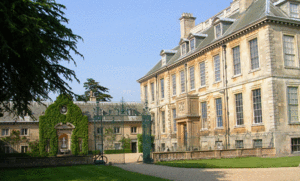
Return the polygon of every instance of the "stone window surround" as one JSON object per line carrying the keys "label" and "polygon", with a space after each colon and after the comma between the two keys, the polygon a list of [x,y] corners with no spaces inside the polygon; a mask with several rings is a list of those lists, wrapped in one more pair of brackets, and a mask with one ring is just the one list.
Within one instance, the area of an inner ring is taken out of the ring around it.
{"label": "stone window surround", "polygon": [[294,18],[296,17],[291,17],[291,4],[296,5],[298,6],[297,9],[298,7],[298,17],[296,18],[299,18],[299,9],[299,3],[294,1],[292,2],[289,1],[288,4],[288,11],[289,17]]}
{"label": "stone window surround", "polygon": [[[166,134],[166,111],[165,110],[161,110],[160,112],[161,124],[161,132],[162,134]],[[162,114],[164,111],[164,130],[163,127],[163,114]]]}
{"label": "stone window surround", "polygon": [[[176,73],[175,73],[171,75],[172,85],[172,97],[176,96],[177,94],[177,81],[176,83],[177,79]],[[173,76],[175,76],[175,81],[174,83]],[[174,91],[174,86],[175,86],[175,90]],[[175,85],[174,84],[175,82]]]}
{"label": "stone window surround", "polygon": [[27,152],[26,153],[30,152],[30,150],[29,145],[28,145],[24,143],[20,143],[19,148],[20,146],[20,153],[22,153],[22,148],[23,146],[27,146]]}
{"label": "stone window surround", "polygon": [[[130,127],[131,134],[137,134],[138,130],[137,126],[131,126],[131,129]],[[135,128],[135,129],[134,130],[134,128]]]}
{"label": "stone window surround", "polygon": [[[232,71],[233,75],[233,78],[240,76],[241,76],[243,71],[242,72],[242,67],[241,62],[242,64],[241,57],[241,47],[239,44],[231,48],[232,62],[231,60],[232,67],[233,73]],[[240,73],[236,74],[235,73],[234,56],[234,52],[233,50],[238,47],[239,47],[239,59],[240,69]]]}
{"label": "stone window surround", "polygon": [[[200,74],[199,78],[200,80],[199,79],[200,83],[199,86],[200,84],[200,88],[206,87],[207,82],[206,79],[206,70],[207,72],[206,68],[207,70],[206,66],[207,64],[205,60],[201,61],[199,63],[199,74]],[[202,85],[201,84],[201,64],[204,63],[204,83],[206,84]]]}
{"label": "stone window surround", "polygon": [[[255,85],[257,86],[252,86],[251,89],[251,95],[250,93],[251,99],[250,98],[251,102],[251,107],[252,115],[251,113],[252,117],[252,126],[257,126],[264,125],[263,119],[264,121],[263,112],[263,106],[262,102],[263,98],[263,92],[261,86],[262,85]],[[258,89],[259,89],[260,89],[261,106],[261,113],[262,111],[261,118],[262,122],[260,123],[255,123],[254,117],[253,96],[253,91]]]}
{"label": "stone window surround", "polygon": [[[27,127],[22,127],[20,130],[20,136],[29,136],[30,134],[30,129]],[[27,129],[27,135],[22,135],[22,129]]]}
{"label": "stone window surround", "polygon": [[152,82],[150,83],[151,93],[151,102],[152,104],[155,100],[155,86],[154,82]]}
{"label": "stone window surround", "polygon": [[[192,65],[187,68],[189,73],[188,74],[189,85],[188,88],[189,86],[189,91],[193,91],[197,89],[195,88],[196,86],[195,82],[196,84],[195,78],[195,67],[196,66]],[[194,86],[192,90],[191,85],[192,87],[191,80],[192,82],[191,77],[191,68],[193,68],[194,69],[193,72],[194,77],[193,80],[194,84],[193,82],[194,85],[192,86]]]}
{"label": "stone window surround", "polygon": [[[244,102],[244,96],[242,92],[235,92],[233,96],[234,96],[234,104],[235,108],[234,111],[235,115],[234,117],[235,123],[235,127],[244,127],[245,123],[245,119],[243,118],[245,118],[244,111],[244,104],[243,106]],[[236,95],[237,95],[240,94],[242,95],[242,107],[243,111],[242,109],[243,119],[243,124],[238,125],[237,122],[237,114],[236,105],[237,107],[236,102]]]}
{"label": "stone window surround", "polygon": [[[223,33],[222,29],[223,31],[223,24],[220,22],[218,23],[214,26],[214,35],[215,39],[217,39],[221,37]],[[220,26],[220,35],[218,38],[216,32],[216,28],[219,24]]]}
{"label": "stone window surround", "polygon": [[[298,119],[299,121],[297,122],[290,122],[289,116],[289,112],[288,105],[289,105],[288,100],[288,87],[297,87],[298,89],[298,98],[300,94],[299,92],[300,90],[300,82],[288,82],[290,83],[286,83],[285,88],[286,86],[285,92],[286,90],[286,98],[285,102],[287,106],[286,107],[286,114],[288,122],[289,125],[298,124],[300,125],[300,120],[299,119],[300,115],[299,117],[300,113],[299,115],[300,112],[298,111]],[[298,99],[298,109],[299,111],[299,97]]]}
{"label": "stone window surround", "polygon": [[144,93],[145,95],[144,96],[145,102],[148,101],[148,87],[147,83],[144,87]]}
{"label": "stone window surround", "polygon": [[250,42],[251,41],[255,39],[257,39],[258,55],[260,55],[260,51],[259,48],[260,44],[259,41],[259,37],[258,33],[254,33],[256,34],[253,34],[249,36],[246,38],[247,44],[247,52],[249,53],[248,56],[249,54],[248,60],[249,58],[249,72],[248,72],[249,74],[253,72],[261,70],[260,61],[260,57],[258,57],[259,59],[259,67],[255,69],[252,69],[251,55]]}
{"label": "stone window surround", "polygon": [[[196,48],[196,39],[194,38],[192,38],[189,40],[190,44],[189,42],[190,50],[191,51],[194,51]],[[191,44],[192,45],[191,43],[193,39],[194,45],[194,49],[192,50]]]}
{"label": "stone window surround", "polygon": [[[185,70],[183,67],[180,71],[179,69],[179,75],[180,89],[180,94],[186,93],[186,77],[185,73],[186,75]],[[182,76],[181,72],[183,72],[183,77],[184,75],[183,79],[184,91],[182,91],[182,79],[181,74]]]}
{"label": "stone window surround", "polygon": [[[158,80],[160,80],[159,85],[160,92],[159,90],[160,96],[160,100],[163,100],[165,97],[164,93],[165,95],[165,82],[164,77],[162,77]],[[162,82],[163,80],[163,91],[162,90],[162,83],[161,85]],[[163,95],[162,97],[162,92],[163,94]]]}
{"label": "stone window surround", "polygon": [[[3,137],[10,136],[11,132],[12,131],[8,128],[10,127],[5,127],[1,128],[0,132],[1,130],[0,137]],[[2,135],[2,130],[4,129],[8,129],[8,135]]]}
{"label": "stone window surround", "polygon": [[[222,76],[221,78],[222,72],[221,73],[222,68],[220,68],[224,65],[221,65],[221,61],[222,63],[221,59],[222,59],[220,54],[218,53],[212,56],[213,62],[212,60],[213,64],[214,78],[214,83],[218,83],[222,81]],[[219,80],[216,80],[216,72],[215,61],[215,57],[218,56],[219,56],[219,77],[220,75]]]}
{"label": "stone window surround", "polygon": [[[281,34],[281,38],[282,54],[282,61],[284,68],[288,69],[299,68],[300,68],[299,58],[298,45],[298,37],[297,33],[289,31],[282,31]],[[283,40],[284,36],[293,36],[294,38],[294,44],[295,58],[295,62],[296,66],[285,66],[284,51],[284,47],[283,43],[284,44]]]}

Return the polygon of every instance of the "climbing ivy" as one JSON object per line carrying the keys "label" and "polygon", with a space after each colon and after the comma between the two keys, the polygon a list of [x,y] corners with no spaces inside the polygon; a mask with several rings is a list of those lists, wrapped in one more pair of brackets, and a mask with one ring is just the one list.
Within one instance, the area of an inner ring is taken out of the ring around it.
{"label": "climbing ivy", "polygon": [[[82,153],[86,155],[88,152],[88,120],[87,116],[83,115],[81,110],[78,106],[74,104],[71,97],[67,95],[61,95],[57,97],[55,102],[49,106],[45,112],[45,115],[40,116],[39,121],[39,151],[42,156],[47,155],[45,147],[47,146],[47,140],[51,141],[50,142],[50,147],[49,156],[56,156],[58,152],[58,138],[57,131],[54,126],[59,123],[65,124],[68,122],[74,125],[75,127],[72,132],[71,141],[71,151],[73,155],[78,155],[80,150],[79,145],[78,139],[81,138],[82,140]],[[60,110],[63,106],[67,106],[67,114],[62,114]]]}
{"label": "climbing ivy", "polygon": [[[138,147],[138,151],[139,153],[143,152],[143,138],[142,134],[137,134]],[[151,139],[151,144],[155,143],[154,142],[154,137],[152,134]]]}

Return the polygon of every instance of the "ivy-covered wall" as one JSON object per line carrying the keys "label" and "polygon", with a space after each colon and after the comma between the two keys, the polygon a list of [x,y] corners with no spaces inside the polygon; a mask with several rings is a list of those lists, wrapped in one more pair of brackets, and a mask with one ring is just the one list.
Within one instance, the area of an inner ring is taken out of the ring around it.
{"label": "ivy-covered wall", "polygon": [[[75,105],[70,97],[66,95],[61,95],[57,97],[55,102],[49,106],[45,112],[45,115],[40,116],[39,121],[39,148],[40,154],[45,156],[49,154],[44,150],[47,145],[47,140],[50,140],[50,147],[49,156],[56,156],[58,152],[58,139],[57,130],[54,128],[56,124],[61,123],[66,124],[67,122],[72,123],[75,127],[72,132],[71,141],[71,151],[73,155],[79,155],[79,146],[78,139],[81,138],[82,140],[82,154],[88,154],[88,120],[87,116],[83,115],[81,109],[76,105]],[[62,114],[60,110],[62,106],[67,106],[67,114]]]}

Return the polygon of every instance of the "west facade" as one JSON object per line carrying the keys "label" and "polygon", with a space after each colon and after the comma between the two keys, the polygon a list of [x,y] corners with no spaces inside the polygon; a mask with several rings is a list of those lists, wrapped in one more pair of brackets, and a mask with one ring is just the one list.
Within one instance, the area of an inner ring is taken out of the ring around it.
{"label": "west facade", "polygon": [[183,13],[180,21],[181,35],[178,46],[169,50],[160,51],[161,60],[143,77],[138,80],[141,88],[141,99],[149,105],[153,119],[153,125],[152,132],[155,136],[155,145],[156,151],[205,150],[216,149],[256,148],[263,147],[276,148],[276,155],[283,155],[296,154],[300,152],[300,120],[299,116],[300,64],[299,58],[300,44],[300,1],[294,0],[282,0],[278,1],[264,0],[234,0],[230,6],[205,22],[195,25],[195,17],[188,13]]}
{"label": "west facade", "polygon": [[[73,102],[75,106],[80,108],[82,115],[87,117],[88,124],[87,128],[88,130],[87,147],[89,151],[100,150],[109,150],[122,149],[122,142],[119,141],[124,137],[130,140],[130,148],[133,153],[138,151],[138,147],[137,134],[142,134],[142,118],[141,114],[143,110],[143,104],[133,102],[124,104],[123,107],[125,111],[125,116],[121,116],[121,103],[101,102],[97,105],[100,107],[98,114],[102,116],[102,125],[100,120],[94,120],[95,111],[97,106],[96,101],[90,101],[88,102]],[[0,138],[2,140],[1,151],[5,153],[23,153],[31,151],[29,144],[31,142],[40,141],[41,137],[40,136],[40,118],[47,115],[46,110],[54,104],[51,102],[43,102],[47,106],[40,105],[36,103],[32,103],[31,108],[36,121],[27,116],[23,119],[19,117],[13,117],[12,115],[6,114],[0,120],[0,129],[1,133]],[[79,124],[75,125],[72,121],[62,122],[54,125],[56,140],[46,139],[45,146],[45,151],[49,153],[51,147],[52,141],[57,144],[58,150],[57,154],[72,154],[71,150],[72,146],[72,140],[74,140],[74,133],[78,134],[82,129]],[[60,115],[54,119],[60,119],[61,115],[67,115],[71,110],[70,104],[60,106]],[[79,136],[75,139],[79,146],[78,153],[83,152],[85,143],[84,136]],[[20,139],[13,142],[5,139],[16,137],[17,135]],[[101,132],[103,132],[104,138],[102,147]],[[53,128],[46,128],[46,131]]]}

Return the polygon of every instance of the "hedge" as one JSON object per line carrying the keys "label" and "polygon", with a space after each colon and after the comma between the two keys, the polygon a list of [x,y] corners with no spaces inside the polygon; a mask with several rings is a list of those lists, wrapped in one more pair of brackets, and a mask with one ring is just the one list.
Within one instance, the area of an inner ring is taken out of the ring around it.
{"label": "hedge", "polygon": [[127,153],[131,153],[133,152],[129,149],[123,149],[125,150],[122,149],[120,150],[104,150],[104,154],[116,154]]}

